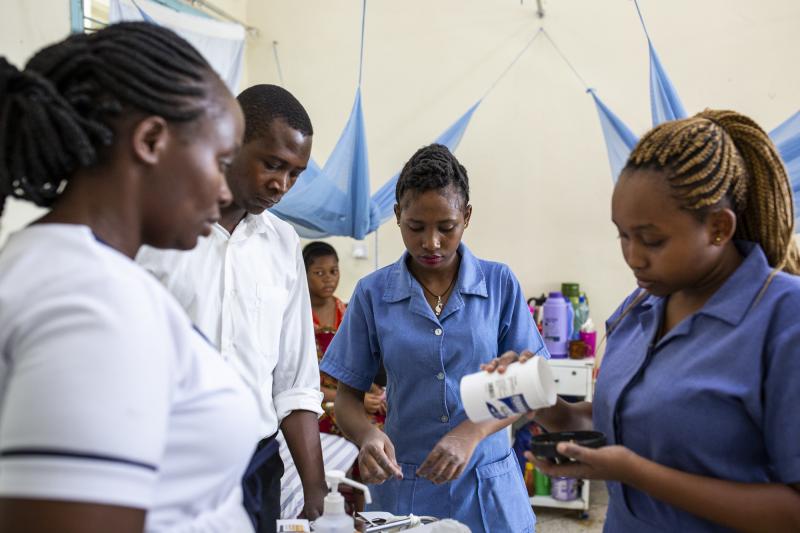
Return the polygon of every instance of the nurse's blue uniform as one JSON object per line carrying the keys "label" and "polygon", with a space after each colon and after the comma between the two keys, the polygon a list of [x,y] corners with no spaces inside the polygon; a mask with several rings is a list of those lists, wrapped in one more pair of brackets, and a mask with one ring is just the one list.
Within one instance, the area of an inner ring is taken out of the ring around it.
{"label": "nurse's blue uniform", "polygon": [[517,280],[507,266],[477,259],[463,243],[459,248],[461,262],[455,287],[441,315],[436,317],[406,265],[407,252],[397,262],[362,279],[356,287],[343,322],[322,361],[320,370],[356,389],[368,392],[382,359],[387,371],[388,414],[384,428],[395,447],[404,478],[371,486],[373,509],[401,515],[415,514],[455,519],[467,525],[475,533],[534,532],[535,521],[517,459],[511,450],[507,432],[500,431],[479,442],[468,466],[458,479],[438,486],[416,475],[416,471],[440,439],[466,419],[459,393],[460,380],[503,352],[528,350],[546,355],[544,344],[534,324]]}
{"label": "nurse's blue uniform", "polygon": [[[667,300],[650,295],[629,311],[609,335],[606,353],[599,373],[593,407],[594,428],[606,433],[611,444],[622,444],[642,456],[665,466],[698,475],[741,482],[790,484],[800,482],[800,316],[800,277],[778,272],[758,301],[757,297],[772,271],[759,245],[738,241],[737,246],[745,257],[742,264],[700,310],[685,319],[655,343]],[[609,482],[609,509],[604,531],[619,533],[680,532],[685,533],[731,531],[616,482]],[[634,292],[607,323],[613,325],[635,297]]]}

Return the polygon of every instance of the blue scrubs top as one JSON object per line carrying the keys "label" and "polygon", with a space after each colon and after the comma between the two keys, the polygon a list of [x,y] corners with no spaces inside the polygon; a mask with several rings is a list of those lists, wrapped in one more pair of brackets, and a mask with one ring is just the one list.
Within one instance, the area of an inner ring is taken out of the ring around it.
{"label": "blue scrubs top", "polygon": [[413,514],[455,519],[467,525],[475,533],[534,532],[535,521],[519,467],[504,430],[485,438],[477,447],[468,466],[459,478],[440,486],[416,475],[417,469],[442,437],[466,419],[459,392],[460,379],[507,350],[521,351],[526,349],[546,355],[544,344],[534,324],[517,280],[506,265],[477,259],[463,243],[459,248],[461,259],[456,285],[438,319],[425,299],[421,286],[411,275],[406,264],[407,252],[395,263],[359,280],[342,323],[321,364],[322,371],[358,390],[368,391],[382,359],[387,372],[388,414],[384,429],[395,446],[397,459],[403,471],[404,480],[390,480],[370,487],[373,498],[372,509],[403,515]]}
{"label": "blue scrubs top", "polygon": [[[715,478],[752,483],[800,483],[800,335],[800,278],[778,272],[758,302],[757,297],[772,271],[759,245],[738,241],[737,246],[746,259],[699,311],[687,317],[654,345],[667,300],[650,295],[630,311],[609,334],[606,354],[599,373],[593,407],[594,426],[614,443],[624,445],[645,458],[682,471]],[[608,482],[610,499],[605,531],[640,533],[660,531],[707,532],[729,530],[664,503],[624,484]],[[634,292],[607,323],[612,325],[635,297]]]}

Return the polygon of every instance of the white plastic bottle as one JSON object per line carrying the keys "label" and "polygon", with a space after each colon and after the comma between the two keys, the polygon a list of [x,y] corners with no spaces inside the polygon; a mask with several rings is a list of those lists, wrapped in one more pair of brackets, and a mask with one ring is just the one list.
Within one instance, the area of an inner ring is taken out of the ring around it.
{"label": "white plastic bottle", "polygon": [[579,296],[579,302],[577,306],[574,310],[574,322],[572,339],[575,340],[579,339],[579,334],[584,325],[589,318],[590,311],[587,299],[584,293]]}
{"label": "white plastic bottle", "polygon": [[353,518],[345,513],[345,499],[338,491],[338,487],[341,482],[363,491],[365,496],[366,503],[371,503],[371,497],[368,488],[364,485],[353,481],[345,477],[344,471],[332,470],[326,473],[326,478],[330,491],[324,500],[323,515],[318,518],[314,523],[314,533],[353,533],[355,527]]}

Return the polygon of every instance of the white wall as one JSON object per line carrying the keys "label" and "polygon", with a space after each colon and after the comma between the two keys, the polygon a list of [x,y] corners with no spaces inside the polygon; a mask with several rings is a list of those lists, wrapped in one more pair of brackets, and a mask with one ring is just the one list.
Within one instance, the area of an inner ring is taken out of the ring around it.
{"label": "white wall", "polygon": [[[508,263],[517,274],[527,294],[534,295],[557,287],[562,280],[578,280],[590,296],[594,316],[602,322],[634,284],[622,260],[608,213],[612,186],[602,137],[592,100],[549,44],[541,37],[478,109],[457,153],[470,173],[475,215],[465,240],[479,256]],[[546,18],[537,19],[533,0],[466,0],[368,0],[363,92],[374,190],[399,169],[414,150],[432,140],[482,94],[542,23],[586,80],[638,134],[649,126],[647,45],[631,0],[544,0]],[[794,0],[670,0],[640,0],[652,38],[689,112],[708,106],[733,108],[749,114],[769,130],[799,107],[800,4]],[[350,112],[357,78],[361,1],[353,0],[215,0],[219,6],[260,29],[260,37],[248,40],[246,78],[249,83],[278,82],[271,43],[277,39],[286,86],[307,106],[315,127],[314,158],[324,164]],[[0,21],[0,50],[18,65],[43,44],[62,38],[69,30],[68,0],[5,0]],[[372,270],[374,258],[364,261],[351,260],[352,240],[332,239],[344,261],[340,295],[347,299],[357,279]],[[387,224],[379,231],[380,265],[394,261],[404,249],[395,225]],[[0,230],[0,243],[8,231],[26,224],[37,212],[10,200]]]}
{"label": "white wall", "polygon": [[69,32],[70,27],[69,8],[69,0],[4,0],[2,5],[3,15],[0,19],[0,49],[3,56],[7,57],[9,61],[21,68],[26,60],[40,47],[65,37]]}
{"label": "white wall", "polygon": [[[0,53],[20,69],[35,51],[45,45],[63,38],[70,32],[69,0],[4,0],[2,6],[2,17],[0,17]],[[9,232],[25,225],[35,218],[41,215],[43,211],[27,203],[9,199],[6,204],[3,216],[0,220],[0,246],[4,242]]]}
{"label": "white wall", "polygon": [[[528,296],[559,287],[560,281],[578,280],[591,298],[593,316],[602,323],[635,284],[622,260],[609,212],[612,180],[595,109],[580,83],[545,39],[540,38],[478,109],[456,155],[470,172],[474,217],[465,240],[477,255],[510,264]],[[546,17],[537,19],[534,1],[498,0],[368,0],[363,90],[373,191],[400,168],[415,149],[431,141],[473,103],[508,64],[541,23],[586,80],[638,134],[650,126],[647,45],[631,0],[545,0]],[[670,0],[640,0],[649,31],[665,65],[691,113],[706,107],[729,107],[749,114],[769,130],[799,108],[800,71],[796,68],[800,46],[800,4],[795,0]],[[286,87],[295,93],[308,109],[316,130],[313,156],[324,164],[348,116],[357,80],[360,13],[361,2],[354,0],[265,0],[248,2],[248,21],[262,29],[262,35],[249,49],[250,82],[278,82],[270,43],[278,40]],[[382,227],[379,238],[379,264],[393,262],[404,249],[396,227],[391,222]],[[348,297],[357,279],[372,270],[373,257],[366,262],[343,258],[340,296]],[[352,240],[332,239],[342,256],[350,254]]]}

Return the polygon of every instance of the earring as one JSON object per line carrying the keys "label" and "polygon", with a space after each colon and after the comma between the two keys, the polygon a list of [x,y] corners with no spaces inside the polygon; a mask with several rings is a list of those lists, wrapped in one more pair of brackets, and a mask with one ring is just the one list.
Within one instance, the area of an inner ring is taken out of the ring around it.
{"label": "earring", "polygon": [[720,236],[718,235],[717,235],[714,240],[715,245],[716,244],[720,244],[722,240]]}

